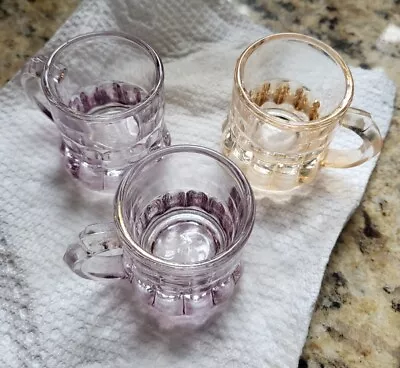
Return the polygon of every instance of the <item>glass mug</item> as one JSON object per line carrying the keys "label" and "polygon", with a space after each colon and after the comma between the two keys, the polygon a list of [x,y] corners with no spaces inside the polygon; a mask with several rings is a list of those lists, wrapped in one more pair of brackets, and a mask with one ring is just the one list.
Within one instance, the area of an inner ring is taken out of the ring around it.
{"label": "glass mug", "polygon": [[70,174],[92,190],[115,190],[127,166],[137,162],[149,152],[170,145],[170,137],[164,122],[164,73],[162,61],[155,51],[146,43],[131,36],[115,32],[101,32],[81,35],[68,41],[59,47],[49,56],[38,55],[32,58],[26,65],[21,76],[21,82],[27,94],[37,105],[56,125],[61,135],[61,152],[64,164]]}
{"label": "glass mug", "polygon": [[[352,75],[348,67],[337,52],[323,42],[304,35],[292,33],[286,33],[268,36],[253,43],[243,52],[237,61],[234,76],[234,86],[231,107],[223,127],[222,147],[224,155],[233,160],[245,173],[253,188],[256,197],[267,196],[270,191],[279,191],[283,193],[313,182],[321,167],[347,168],[359,165],[373,157],[380,152],[382,140],[379,130],[368,112],[349,107],[352,101],[354,87]],[[354,135],[346,134],[351,144],[357,134],[363,142],[357,149],[338,150],[329,147],[338,126],[346,128]]]}
{"label": "glass mug", "polygon": [[81,232],[79,244],[70,245],[63,258],[75,273],[82,277],[95,280],[114,279],[123,279],[131,282],[134,293],[141,304],[148,307],[154,317],[167,317],[179,322],[181,318],[202,324],[222,308],[232,296],[241,273],[241,252],[252,231],[255,215],[255,203],[251,187],[243,174],[237,166],[217,152],[200,146],[176,145],[153,152],[126,173],[117,190],[114,202],[114,223],[91,225]]}

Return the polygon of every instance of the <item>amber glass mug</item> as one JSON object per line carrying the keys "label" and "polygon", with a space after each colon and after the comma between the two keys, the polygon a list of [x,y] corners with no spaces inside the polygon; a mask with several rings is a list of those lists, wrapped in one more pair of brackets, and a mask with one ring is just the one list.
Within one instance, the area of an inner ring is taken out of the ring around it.
{"label": "amber glass mug", "polygon": [[[234,84],[231,108],[223,127],[222,149],[224,154],[238,164],[249,180],[257,197],[262,197],[273,191],[287,192],[314,181],[321,167],[347,168],[359,165],[377,155],[381,151],[382,140],[379,130],[368,112],[350,107],[354,91],[354,82],[349,68],[337,52],[319,40],[301,34],[285,33],[265,37],[253,43],[242,53],[237,62],[234,74]],[[358,135],[362,142],[358,148],[350,149],[334,149],[329,147],[338,126],[347,128],[349,133],[343,139],[346,146],[355,146]]]}

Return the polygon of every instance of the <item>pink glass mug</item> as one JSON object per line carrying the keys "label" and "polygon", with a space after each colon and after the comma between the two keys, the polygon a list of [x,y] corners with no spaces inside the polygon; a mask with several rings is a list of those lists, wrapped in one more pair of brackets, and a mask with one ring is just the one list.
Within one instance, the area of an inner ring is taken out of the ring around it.
{"label": "pink glass mug", "polygon": [[81,277],[97,280],[121,279],[131,282],[133,293],[143,307],[155,317],[179,323],[183,321],[201,325],[224,307],[231,298],[241,274],[241,254],[253,228],[255,213],[255,202],[250,185],[237,166],[217,152],[200,146],[176,145],[153,152],[128,171],[117,190],[114,202],[114,223],[90,225],[80,233],[80,243],[72,245],[66,251],[64,259],[71,269]]}
{"label": "pink glass mug", "polygon": [[114,32],[102,32],[80,35],[59,46],[50,56],[36,55],[26,64],[21,77],[21,82],[27,94],[48,117],[54,121],[61,135],[61,152],[66,169],[73,177],[91,189],[98,190],[115,190],[125,170],[129,165],[137,162],[151,151],[170,145],[170,136],[164,122],[164,73],[162,61],[155,51],[145,42],[125,34]]}

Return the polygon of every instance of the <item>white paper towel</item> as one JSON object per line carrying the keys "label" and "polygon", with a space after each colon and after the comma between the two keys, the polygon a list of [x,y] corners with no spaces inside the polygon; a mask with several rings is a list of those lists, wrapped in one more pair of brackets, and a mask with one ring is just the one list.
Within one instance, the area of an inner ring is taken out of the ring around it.
{"label": "white paper towel", "polygon": [[[111,219],[111,208],[103,196],[83,199],[59,167],[57,130],[25,97],[15,80],[0,91],[1,208],[0,213],[0,367],[87,367],[185,367],[296,367],[305,338],[325,267],[332,248],[344,224],[360,201],[375,162],[370,162],[359,167],[345,170],[323,170],[312,195],[281,205],[266,201],[259,204],[256,225],[244,253],[245,270],[240,289],[230,309],[211,326],[178,342],[171,341],[137,316],[129,298],[128,288],[114,284],[105,285],[77,278],[61,261],[66,245],[77,240],[77,234],[86,224]],[[229,106],[235,60],[249,43],[271,32],[239,16],[230,3],[222,1],[180,0],[86,0],[44,48],[48,51],[71,37],[84,32],[114,29],[128,32],[149,42],[161,55],[165,61],[167,102],[166,119],[174,143],[196,143],[218,149],[221,127]],[[370,110],[385,136],[390,123],[395,87],[382,72],[353,69],[356,88],[354,106]]]}

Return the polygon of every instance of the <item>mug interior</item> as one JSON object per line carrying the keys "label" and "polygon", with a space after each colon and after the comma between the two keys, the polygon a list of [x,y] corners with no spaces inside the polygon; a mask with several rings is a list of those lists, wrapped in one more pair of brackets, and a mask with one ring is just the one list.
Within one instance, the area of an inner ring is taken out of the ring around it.
{"label": "mug interior", "polygon": [[275,121],[285,125],[300,125],[305,123],[315,125],[331,120],[345,111],[350,104],[353,94],[353,82],[350,70],[338,53],[327,45],[320,41],[304,35],[287,33],[269,36],[255,42],[246,49],[238,60],[235,75],[235,80],[245,101],[255,113],[268,119],[275,117]]}
{"label": "mug interior", "polygon": [[160,59],[153,49],[141,40],[124,34],[113,32],[102,32],[81,35],[65,43],[52,53],[45,67],[42,80],[42,84],[46,97],[66,113],[82,117],[86,120],[107,120],[131,114],[133,110],[139,108],[161,88],[163,80],[163,67]]}
{"label": "mug interior", "polygon": [[172,146],[151,154],[125,176],[117,192],[116,199],[116,218],[117,224],[128,247],[145,258],[157,263],[188,267],[216,262],[240,250],[250,234],[254,220],[254,200],[250,186],[240,170],[231,162],[215,151],[203,147],[193,146]]}

